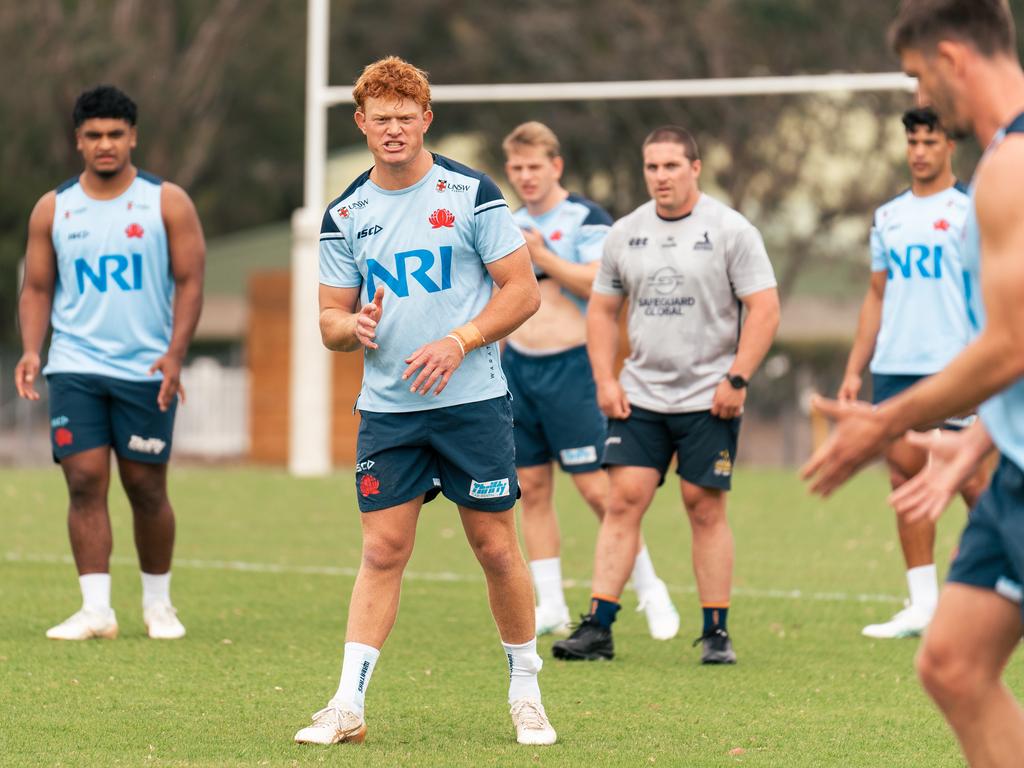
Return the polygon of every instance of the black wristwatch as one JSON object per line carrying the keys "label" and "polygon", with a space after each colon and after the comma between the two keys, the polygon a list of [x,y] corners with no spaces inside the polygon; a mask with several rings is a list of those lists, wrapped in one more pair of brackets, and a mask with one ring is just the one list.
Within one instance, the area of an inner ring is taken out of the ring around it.
{"label": "black wristwatch", "polygon": [[746,388],[748,385],[748,380],[741,375],[737,374],[728,374],[726,379],[734,389],[740,390]]}

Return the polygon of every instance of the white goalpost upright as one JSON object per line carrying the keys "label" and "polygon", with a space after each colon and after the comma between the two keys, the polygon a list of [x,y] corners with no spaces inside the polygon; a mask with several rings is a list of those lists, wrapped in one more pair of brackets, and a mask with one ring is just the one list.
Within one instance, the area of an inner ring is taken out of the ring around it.
{"label": "white goalpost upright", "polygon": [[[331,390],[329,354],[322,345],[318,325],[318,245],[320,220],[328,198],[325,191],[327,109],[351,101],[351,86],[328,86],[329,0],[308,0],[306,110],[303,207],[296,210],[292,218],[293,242],[291,253],[291,348],[289,408],[289,471],[296,476],[320,476],[331,470]],[[915,91],[916,81],[898,72],[675,80],[459,85],[431,85],[433,103],[478,103],[726,97],[877,91]]]}

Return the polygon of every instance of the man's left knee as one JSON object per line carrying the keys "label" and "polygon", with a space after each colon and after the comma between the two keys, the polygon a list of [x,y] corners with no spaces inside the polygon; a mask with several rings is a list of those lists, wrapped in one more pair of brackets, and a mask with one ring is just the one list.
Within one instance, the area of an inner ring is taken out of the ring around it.
{"label": "man's left knee", "polygon": [[134,473],[122,475],[122,484],[134,511],[143,514],[155,514],[161,510],[167,501],[166,484],[162,473]]}

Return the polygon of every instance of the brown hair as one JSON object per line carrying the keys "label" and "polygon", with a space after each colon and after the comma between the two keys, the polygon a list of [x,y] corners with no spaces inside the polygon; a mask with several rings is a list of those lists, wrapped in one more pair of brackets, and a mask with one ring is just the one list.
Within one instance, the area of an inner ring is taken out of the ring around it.
{"label": "brown hair", "polygon": [[506,136],[502,143],[503,149],[507,156],[512,154],[519,147],[539,147],[544,149],[549,159],[553,159],[560,156],[560,143],[554,132],[546,125],[537,121],[529,121],[518,126]]}
{"label": "brown hair", "polygon": [[681,127],[673,125],[666,125],[655,129],[646,137],[642,145],[642,149],[653,143],[676,143],[683,146],[686,157],[692,162],[700,159],[697,143],[692,135],[688,131]]}
{"label": "brown hair", "polygon": [[889,43],[898,54],[906,49],[924,50],[932,48],[944,39],[968,43],[984,56],[991,57],[1002,54],[1014,54],[1016,49],[1014,20],[1006,0],[902,0],[896,19],[889,28]]}
{"label": "brown hair", "polygon": [[430,108],[430,86],[426,72],[396,56],[388,56],[366,66],[353,89],[353,97],[358,109],[362,110],[367,99],[372,98],[410,99],[426,110]]}

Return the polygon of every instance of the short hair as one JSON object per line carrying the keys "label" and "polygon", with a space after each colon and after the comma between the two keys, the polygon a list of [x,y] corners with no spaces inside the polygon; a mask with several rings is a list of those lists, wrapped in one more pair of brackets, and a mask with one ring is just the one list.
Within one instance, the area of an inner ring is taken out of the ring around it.
{"label": "short hair", "polygon": [[895,52],[899,53],[906,49],[931,49],[943,39],[968,43],[986,57],[1016,53],[1014,20],[1006,0],[902,0],[898,13],[889,30],[889,41]]}
{"label": "short hair", "polygon": [[510,155],[519,147],[533,147],[542,148],[550,160],[561,156],[560,143],[555,133],[546,125],[538,121],[530,121],[521,124],[511,131],[503,140],[502,147],[506,155]]}
{"label": "short hair", "polygon": [[920,107],[907,110],[903,115],[901,119],[903,126],[908,133],[914,132],[918,128],[922,126],[933,132],[938,131],[944,133],[946,132],[940,122],[939,117],[931,107]]}
{"label": "short hair", "polygon": [[426,110],[430,108],[430,87],[427,73],[397,56],[388,56],[366,66],[357,81],[352,92],[355,103],[360,111],[364,108],[366,100],[370,98],[410,99]]}
{"label": "short hair", "polygon": [[75,103],[72,115],[73,125],[77,129],[87,120],[94,118],[105,118],[122,119],[134,126],[137,120],[137,107],[134,101],[118,88],[110,85],[99,85],[80,94]]}
{"label": "short hair", "polygon": [[642,149],[653,143],[676,143],[683,146],[685,156],[692,162],[700,159],[697,143],[692,135],[688,131],[681,127],[673,125],[666,125],[655,129],[646,137],[642,145]]}

